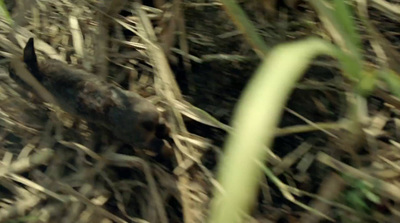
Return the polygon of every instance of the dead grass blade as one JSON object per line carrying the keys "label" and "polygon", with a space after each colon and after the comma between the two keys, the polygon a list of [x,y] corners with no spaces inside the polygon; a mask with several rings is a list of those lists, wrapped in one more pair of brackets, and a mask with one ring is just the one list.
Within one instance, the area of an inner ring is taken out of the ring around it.
{"label": "dead grass blade", "polygon": [[371,176],[355,168],[341,162],[337,160],[322,152],[317,153],[317,160],[326,165],[340,172],[345,173],[357,179],[365,180],[371,184],[375,188],[376,192],[395,201],[400,202],[400,188],[393,184],[389,183],[377,178]]}
{"label": "dead grass blade", "polygon": [[24,158],[22,158],[13,162],[8,166],[0,166],[0,177],[9,174],[17,174],[22,173],[36,167],[40,165],[46,164],[53,156],[54,155],[54,151],[50,149],[41,149],[36,153],[31,155],[31,156]]}
{"label": "dead grass blade", "polygon": [[372,0],[371,3],[372,6],[384,12],[386,14],[384,15],[389,15],[390,17],[398,22],[400,22],[400,7],[398,4],[394,4],[387,1],[381,0]]}
{"label": "dead grass blade", "polygon": [[296,200],[294,196],[292,194],[290,190],[288,185],[285,184],[276,177],[271,170],[258,161],[255,161],[276,186],[279,188],[283,195],[286,199],[301,207],[317,216],[321,217],[334,223],[334,219],[333,219],[325,214],[325,213],[313,208],[306,205]]}
{"label": "dead grass blade", "polygon": [[121,223],[126,223],[128,222],[124,220],[115,215],[108,211],[95,204],[90,200],[80,193],[72,188],[71,186],[64,184],[60,182],[56,182],[55,185],[63,192],[73,196],[81,202],[89,207],[93,208],[96,212],[97,213],[114,221],[114,222]]}
{"label": "dead grass blade", "polygon": [[106,161],[107,162],[113,165],[127,167],[136,167],[142,169],[145,175],[147,182],[148,183],[150,192],[155,203],[158,215],[160,222],[166,223],[168,220],[167,215],[164,208],[163,202],[159,193],[157,189],[157,186],[150,167],[145,161],[137,157],[134,157],[120,154],[112,153],[107,155],[107,157],[105,157]]}
{"label": "dead grass blade", "polygon": [[190,118],[206,125],[207,125],[225,130],[226,132],[230,132],[232,129],[230,126],[223,123],[219,121],[205,111],[198,108],[184,101],[174,100],[173,102],[176,109],[177,109],[183,114]]}
{"label": "dead grass blade", "polygon": [[[176,146],[178,147],[180,151],[188,151],[187,154],[191,154],[195,151],[189,143],[185,148],[174,135],[180,133],[185,136],[188,134],[185,124],[184,124],[182,115],[172,106],[174,100],[182,100],[182,95],[170,67],[165,55],[163,53],[162,48],[158,45],[154,30],[146,14],[141,8],[140,4],[136,2],[135,6],[137,14],[139,17],[138,29],[140,36],[146,44],[153,67],[156,75],[155,78],[155,87],[157,94],[166,100],[170,105],[172,112],[171,122],[172,120],[171,129],[172,137]],[[179,188],[181,192],[184,221],[187,222],[193,222],[195,217],[190,213],[191,202],[189,192],[185,186],[189,181],[189,177],[187,173],[178,176],[179,180]],[[181,165],[184,160],[182,155],[179,151],[175,150],[175,155],[179,165]],[[196,162],[192,160],[191,163],[193,164]]]}

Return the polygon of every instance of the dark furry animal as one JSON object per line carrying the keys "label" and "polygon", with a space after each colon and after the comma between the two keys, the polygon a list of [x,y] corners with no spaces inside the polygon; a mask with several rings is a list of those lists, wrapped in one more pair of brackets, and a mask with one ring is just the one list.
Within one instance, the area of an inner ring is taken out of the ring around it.
{"label": "dark furry animal", "polygon": [[[118,138],[124,142],[136,146],[149,147],[158,154],[164,145],[162,138],[167,135],[167,130],[166,125],[160,122],[160,114],[154,105],[146,99],[136,93],[124,90],[99,79],[98,77],[85,71],[74,68],[60,61],[51,59],[38,63],[35,51],[33,38],[30,38],[24,49],[23,56],[23,60],[29,72],[52,94],[59,105],[62,109],[86,120],[90,123],[102,126],[110,131]],[[21,85],[21,81],[11,68],[9,75]]]}

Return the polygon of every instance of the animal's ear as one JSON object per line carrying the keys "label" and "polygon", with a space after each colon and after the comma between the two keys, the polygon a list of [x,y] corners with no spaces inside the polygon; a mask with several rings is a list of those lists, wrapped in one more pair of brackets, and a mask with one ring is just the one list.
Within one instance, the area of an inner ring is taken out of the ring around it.
{"label": "animal's ear", "polygon": [[24,49],[23,54],[23,59],[28,69],[36,78],[40,80],[41,79],[39,76],[39,71],[37,58],[34,47],[34,39],[32,38],[30,38],[27,43]]}

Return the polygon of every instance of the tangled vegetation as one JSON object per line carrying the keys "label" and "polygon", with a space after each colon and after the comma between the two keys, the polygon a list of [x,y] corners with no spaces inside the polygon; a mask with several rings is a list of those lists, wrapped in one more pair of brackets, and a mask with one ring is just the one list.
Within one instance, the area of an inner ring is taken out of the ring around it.
{"label": "tangled vegetation", "polygon": [[2,0],[0,6],[0,54],[1,58],[0,73],[0,222],[211,222],[399,222],[400,183],[399,150],[400,69],[399,64],[400,6],[395,0],[268,0],[155,0],[151,1],[119,0],[102,1],[90,0]]}

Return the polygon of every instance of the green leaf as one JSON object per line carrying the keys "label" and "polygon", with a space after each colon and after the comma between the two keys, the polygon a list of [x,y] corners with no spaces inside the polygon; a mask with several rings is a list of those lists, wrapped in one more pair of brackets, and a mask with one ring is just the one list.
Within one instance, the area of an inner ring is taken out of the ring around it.
{"label": "green leaf", "polygon": [[7,22],[8,21],[11,24],[13,21],[10,15],[4,2],[4,0],[0,0],[0,16],[5,18]]}
{"label": "green leaf", "polygon": [[379,196],[368,190],[364,191],[364,193],[367,199],[376,204],[380,204],[381,202],[381,200]]}
{"label": "green leaf", "polygon": [[362,64],[362,58],[360,50],[361,44],[361,39],[357,33],[352,14],[343,0],[335,0],[334,4],[330,4],[325,0],[309,0],[317,11],[322,21],[324,22],[325,26],[330,27],[331,34],[338,45],[342,47],[342,55],[344,63],[343,68],[346,74],[350,76],[351,79],[355,80],[359,80],[361,76]]}
{"label": "green leaf", "polygon": [[346,195],[346,199],[349,204],[356,209],[360,211],[367,210],[368,210],[368,206],[363,199],[359,192],[355,191],[348,191]]}
{"label": "green leaf", "polygon": [[360,94],[361,95],[366,96],[370,95],[373,90],[375,89],[377,81],[377,77],[376,72],[368,72],[363,70],[361,73],[361,78],[359,82],[355,87],[356,92]]}
{"label": "green leaf", "polygon": [[387,84],[391,93],[395,95],[396,97],[400,98],[400,78],[398,74],[391,70],[385,70],[387,71],[383,71],[380,73],[382,78]]}
{"label": "green leaf", "polygon": [[359,50],[361,46],[361,40],[359,35],[357,31],[356,30],[356,25],[353,19],[353,16],[349,7],[347,4],[348,1],[342,0],[335,0],[334,3],[335,13],[335,17],[338,21],[338,24],[342,25],[343,31],[342,35],[348,40],[350,40],[351,41],[347,43],[354,45],[350,48],[357,49],[357,52],[351,52],[359,55],[357,56],[361,58],[360,54]]}
{"label": "green leaf", "polygon": [[320,39],[310,38],[304,40],[280,45],[273,49],[264,61],[246,87],[239,101],[233,117],[233,130],[228,137],[224,146],[225,155],[220,163],[218,175],[220,187],[215,188],[214,197],[211,206],[209,222],[216,223],[231,223],[242,222],[243,217],[249,212],[255,199],[259,180],[262,175],[262,171],[257,163],[263,162],[267,158],[268,150],[264,147],[270,147],[275,134],[275,130],[282,114],[286,102],[295,85],[307,68],[311,60],[319,54],[325,54],[333,56],[340,52],[331,44]]}

